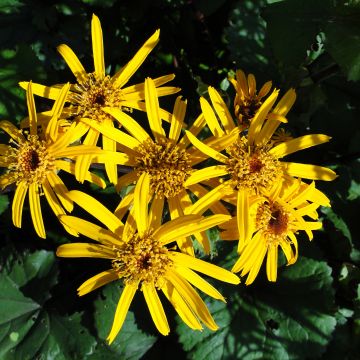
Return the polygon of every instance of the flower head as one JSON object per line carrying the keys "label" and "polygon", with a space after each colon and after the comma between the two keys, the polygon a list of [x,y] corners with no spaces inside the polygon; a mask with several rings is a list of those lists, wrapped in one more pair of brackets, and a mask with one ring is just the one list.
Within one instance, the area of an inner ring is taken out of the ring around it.
{"label": "flower head", "polygon": [[[115,139],[111,131],[114,127],[113,123],[114,119],[104,108],[116,109],[120,111],[135,109],[145,111],[144,96],[144,83],[124,87],[158,42],[159,38],[159,29],[154,33],[143,45],[129,62],[111,77],[106,74],[104,60],[103,36],[99,18],[93,14],[91,25],[92,44],[94,64],[94,72],[87,73],[76,55],[67,45],[63,44],[58,47],[58,51],[64,59],[78,81],[72,85],[66,99],[67,106],[63,109],[63,117],[72,118],[86,126],[89,131],[84,141],[86,145],[96,145],[100,134],[105,135],[102,142],[104,150],[114,151],[116,147]],[[154,83],[157,88],[158,97],[175,93],[180,90],[175,87],[164,87],[160,86],[173,79],[174,75],[167,75],[155,79]],[[49,87],[38,84],[33,84],[33,90],[35,94],[52,99],[56,99],[61,91],[57,85]],[[116,183],[116,175],[115,166],[107,164],[105,169],[111,182]],[[77,174],[80,168],[89,167],[90,162],[89,157],[83,156],[78,158],[77,167]],[[163,118],[169,121],[169,114],[162,109],[160,113]],[[27,82],[21,82],[20,86],[27,89]]]}
{"label": "flower head", "polygon": [[153,320],[159,332],[166,336],[169,332],[169,327],[166,316],[157,292],[162,291],[174,307],[184,322],[193,329],[198,330],[202,329],[201,321],[211,330],[217,330],[217,326],[203,301],[193,286],[213,297],[224,301],[223,297],[217,290],[198,275],[196,271],[226,282],[237,284],[239,281],[237,277],[229,272],[216,266],[177,251],[172,245],[177,238],[187,236],[227,221],[231,217],[226,215],[213,215],[205,218],[199,215],[186,215],[161,225],[161,220],[156,215],[153,204],[148,208],[150,196],[150,176],[143,172],[136,185],[134,195],[134,205],[128,215],[125,224],[114,214],[88,195],[77,191],[71,191],[69,196],[72,200],[99,219],[108,228],[105,229],[82,219],[71,216],[62,216],[61,221],[68,226],[72,227],[84,235],[98,242],[100,244],[80,243],[66,244],[59,247],[57,251],[57,256],[68,257],[89,257],[110,259],[111,263],[111,268],[91,278],[79,287],[79,295],[83,295],[112,281],[121,280],[124,286],[116,311],[113,324],[108,337],[109,344],[113,341],[121,328],[132,300],[137,290],[142,292]]}
{"label": "flower head", "polygon": [[[11,136],[9,145],[1,144],[0,166],[6,168],[6,173],[0,176],[0,187],[4,188],[12,184],[16,186],[12,207],[13,224],[21,228],[22,210],[25,197],[29,193],[30,210],[35,230],[40,237],[46,238],[41,211],[40,198],[43,194],[56,216],[64,215],[66,210],[70,212],[73,207],[72,201],[67,196],[68,190],[57,173],[61,170],[72,174],[76,173],[74,160],[80,155],[87,154],[91,160],[94,156],[99,160],[104,159],[118,163],[120,155],[120,163],[124,157],[119,154],[105,153],[98,147],[86,145],[68,146],[81,137],[86,130],[82,125],[72,124],[66,133],[59,132],[59,118],[70,86],[66,84],[61,90],[50,113],[50,120],[44,132],[38,130],[37,115],[32,90],[32,85],[30,81],[27,92],[27,100],[29,115],[29,132],[20,130],[8,121],[0,121],[0,128]],[[84,179],[105,188],[105,182],[99,177],[84,169]],[[74,229],[65,228],[75,235]]]}

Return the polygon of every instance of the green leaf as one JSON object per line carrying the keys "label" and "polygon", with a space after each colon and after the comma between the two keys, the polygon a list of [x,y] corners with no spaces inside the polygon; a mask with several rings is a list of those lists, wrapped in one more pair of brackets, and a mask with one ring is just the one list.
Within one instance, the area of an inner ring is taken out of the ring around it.
{"label": "green leaf", "polygon": [[326,49],[340,66],[343,71],[347,76],[348,80],[356,81],[360,79],[360,29],[358,23],[360,18],[359,16],[357,22],[353,23],[344,21],[331,23],[332,24],[327,25],[324,31],[326,35]]}
{"label": "green leaf", "polygon": [[2,214],[7,208],[9,204],[8,196],[6,195],[0,195],[0,214]]}
{"label": "green leaf", "polygon": [[74,359],[83,359],[87,355],[92,353],[96,342],[85,327],[81,326],[81,314],[77,313],[70,316],[61,316],[54,307],[53,301],[50,297],[50,290],[57,281],[57,268],[54,253],[45,251],[38,251],[31,254],[27,253],[23,254],[9,255],[3,271],[0,275],[0,359],[18,360],[41,358],[61,360]]}
{"label": "green leaf", "polygon": [[346,223],[341,216],[340,216],[333,211],[332,208],[322,208],[322,212],[326,215],[328,220],[333,224],[335,228],[341,232],[347,239],[351,241],[352,237],[349,229]]}
{"label": "green leaf", "polygon": [[280,270],[280,276],[276,283],[261,283],[254,286],[243,288],[231,288],[226,291],[227,304],[213,301],[208,302],[210,310],[220,328],[216,333],[206,330],[199,332],[192,331],[185,324],[180,323],[177,329],[180,341],[185,349],[189,354],[189,358],[198,360],[226,358],[251,359],[302,359],[306,357],[317,357],[324,351],[327,344],[335,327],[336,321],[333,314],[334,294],[332,287],[331,269],[325,263],[305,258],[299,258],[298,262],[293,266]]}
{"label": "green leaf", "polygon": [[107,337],[112,325],[116,307],[122,291],[117,284],[111,283],[104,288],[102,293],[95,302],[95,309],[94,318],[99,337],[104,340],[103,343],[99,343],[95,353],[89,359],[93,360],[102,359],[122,359],[133,360],[140,359],[152,346],[156,342],[156,337],[145,333],[137,326],[133,312],[129,311],[122,328],[118,335],[110,346],[104,342]]}

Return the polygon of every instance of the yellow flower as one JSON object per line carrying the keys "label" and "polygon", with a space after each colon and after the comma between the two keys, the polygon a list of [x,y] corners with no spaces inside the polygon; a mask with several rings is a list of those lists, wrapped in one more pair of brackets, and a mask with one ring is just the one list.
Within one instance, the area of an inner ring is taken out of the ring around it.
{"label": "yellow flower", "polygon": [[236,93],[234,101],[234,109],[235,117],[237,118],[238,124],[242,129],[246,129],[249,125],[251,121],[262,104],[263,98],[267,96],[271,89],[272,85],[271,81],[266,82],[261,88],[257,94],[255,77],[253,74],[249,74],[247,79],[245,73],[241,70],[237,70],[235,78],[229,78],[229,80],[233,85],[235,89]]}
{"label": "yellow flower", "polygon": [[[336,178],[335,172],[328,168],[315,165],[281,161],[285,156],[304,149],[329,141],[331,137],[321,134],[314,134],[302,136],[297,138],[282,142],[274,146],[271,140],[273,134],[284,119],[282,115],[286,113],[293,103],[295,94],[293,90],[289,90],[275,108],[279,117],[269,117],[269,112],[277,99],[278,91],[274,91],[262,104],[252,121],[246,134],[240,135],[236,141],[226,149],[226,155],[201,142],[188,131],[187,135],[192,144],[205,154],[221,163],[221,165],[215,165],[194,172],[185,182],[186,187],[215,177],[228,176],[223,185],[231,185],[237,195],[237,213],[239,220],[243,213],[249,219],[249,196],[266,194],[275,183],[283,181],[284,177],[290,176],[308,179],[330,181]],[[221,138],[225,133],[215,117],[209,116],[203,113],[213,134]],[[239,222],[238,227],[240,239],[246,239],[246,226]],[[222,120],[222,124],[225,129],[225,124]]]}
{"label": "yellow flower", "polygon": [[225,301],[221,294],[212,286],[195,272],[199,272],[228,283],[238,284],[240,279],[226,270],[196,258],[176,251],[172,245],[178,237],[185,237],[227,221],[231,217],[226,215],[213,215],[206,218],[198,215],[186,215],[161,225],[161,220],[154,212],[154,202],[148,211],[150,192],[150,180],[148,175],[144,173],[139,179],[135,188],[134,197],[134,205],[130,211],[125,224],[116,216],[97,201],[86,194],[78,191],[71,191],[69,197],[75,202],[102,222],[108,229],[103,228],[76,217],[70,216],[60,217],[63,223],[75,229],[84,235],[98,242],[100,244],[80,243],[64,244],[57,249],[57,255],[63,257],[82,257],[103,258],[111,260],[111,268],[94,276],[81,285],[78,290],[80,296],[115,280],[122,279],[124,286],[115,314],[113,324],[107,340],[112,343],[122,326],[132,300],[137,290],[142,291],[153,321],[161,334],[165,335],[169,334],[169,327],[164,310],[158,295],[157,291],[161,290],[174,307],[183,321],[192,329],[202,330],[201,321],[210,329],[214,331],[218,328],[205,304],[193,286],[213,297],[220,300]]}
{"label": "yellow flower", "polygon": [[[154,33],[144,44],[130,61],[115,74],[111,77],[105,73],[103,39],[101,25],[98,17],[93,14],[91,25],[92,42],[94,65],[94,72],[87,73],[75,53],[65,44],[59,45],[58,50],[75,76],[78,83],[72,85],[66,100],[70,105],[64,108],[63,117],[67,118],[73,117],[77,120],[88,119],[87,126],[89,131],[84,141],[85,145],[96,145],[100,134],[107,133],[102,139],[103,150],[115,151],[116,147],[114,139],[111,135],[111,128],[113,128],[113,118],[103,111],[104,107],[108,107],[121,110],[134,109],[145,111],[144,96],[144,83],[124,87],[158,42],[159,38],[159,29]],[[33,83],[34,94],[55,100],[59,95],[60,89],[58,85],[50,87]],[[154,80],[157,90],[158,96],[163,96],[179,92],[178,88],[160,86],[173,79],[175,75],[165,75]],[[106,171],[110,180],[115,184],[117,178],[114,174],[116,168],[114,164],[106,164]],[[79,158],[77,162],[77,168],[89,167],[90,161],[89,157],[85,156]],[[161,109],[161,116],[169,121],[169,114]],[[27,82],[21,82],[20,86],[27,89]],[[94,129],[93,125],[99,125]]]}
{"label": "yellow flower", "polygon": [[232,272],[241,272],[241,276],[247,275],[246,285],[251,284],[255,279],[267,254],[266,267],[268,281],[276,281],[277,277],[278,257],[278,251],[279,245],[286,256],[288,266],[296,262],[298,254],[298,244],[295,234],[304,229],[311,241],[313,237],[312,231],[320,229],[323,225],[318,221],[306,221],[303,217],[308,216],[314,220],[318,219],[317,209],[320,205],[329,206],[329,200],[325,195],[315,188],[314,182],[309,185],[297,180],[276,184],[267,197],[257,197],[250,198],[248,209],[251,215],[248,219],[244,214],[239,214],[240,218],[234,218],[223,226],[225,230],[221,235],[222,239],[229,240],[239,238],[236,223],[244,222],[247,230],[247,238],[240,248],[240,256],[233,267]]}
{"label": "yellow flower", "polygon": [[[223,184],[211,191],[199,184],[194,184],[188,187],[189,191],[201,198],[194,206],[184,184],[194,171],[194,167],[207,158],[197,149],[192,146],[186,137],[180,137],[183,126],[187,103],[178,97],[175,103],[168,135],[167,136],[161,123],[157,93],[155,85],[152,79],[148,78],[145,81],[145,94],[147,115],[153,138],[134,120],[128,115],[116,109],[104,109],[115,118],[130,135],[125,134],[117,130],[118,140],[122,150],[128,155],[132,170],[118,179],[117,188],[118,192],[124,186],[134,184],[142,173],[149,173],[151,191],[155,196],[155,209],[157,217],[162,218],[165,201],[168,206],[171,219],[174,219],[185,214],[202,214],[209,208],[215,213],[228,213],[225,207],[218,201],[226,190]],[[238,130],[234,129],[230,134],[218,139],[214,138],[209,144],[221,149],[231,144],[237,138]],[[177,241],[180,248],[190,254],[194,253],[192,240],[179,237]],[[194,137],[201,131],[205,124],[205,119],[201,115],[189,130]],[[207,254],[211,250],[206,234],[196,234],[197,239],[203,247]],[[133,190],[126,194],[130,204]],[[127,210],[126,206],[123,210]]]}
{"label": "yellow flower", "polygon": [[[0,167],[7,168],[7,172],[0,176],[0,187],[4,188],[12,184],[17,184],[12,205],[12,218],[15,226],[21,227],[22,211],[25,197],[28,191],[29,197],[30,211],[35,230],[40,237],[46,238],[41,211],[40,196],[44,195],[55,215],[59,216],[65,213],[65,209],[70,213],[74,205],[67,195],[68,190],[58,175],[60,170],[73,174],[75,173],[75,164],[71,160],[82,154],[87,154],[91,157],[96,157],[97,161],[107,160],[115,162],[122,162],[124,157],[119,154],[113,155],[94,146],[83,145],[77,146],[68,146],[83,135],[86,130],[81,124],[77,125],[74,123],[65,134],[59,134],[58,130],[59,124],[59,119],[70,85],[66,84],[61,90],[50,113],[52,117],[43,133],[38,133],[37,115],[30,81],[27,93],[27,99],[30,127],[29,132],[23,132],[6,120],[0,121],[0,128],[11,136],[9,145],[1,144]],[[84,179],[105,188],[105,182],[99,177],[85,170]],[[66,230],[76,235],[74,231],[66,227]]]}

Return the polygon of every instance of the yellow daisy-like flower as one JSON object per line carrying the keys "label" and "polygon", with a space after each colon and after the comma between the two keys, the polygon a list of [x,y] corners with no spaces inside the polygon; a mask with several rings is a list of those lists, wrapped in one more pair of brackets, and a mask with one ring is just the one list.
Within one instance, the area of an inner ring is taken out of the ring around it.
{"label": "yellow daisy-like flower", "polygon": [[[65,101],[70,105],[64,108],[63,118],[73,117],[79,121],[83,119],[90,119],[85,123],[89,130],[83,144],[88,145],[97,145],[99,134],[103,134],[102,141],[103,150],[116,151],[116,144],[114,139],[111,135],[111,130],[114,126],[112,117],[102,110],[106,107],[120,110],[135,109],[145,111],[144,96],[144,83],[124,87],[155,46],[159,40],[159,29],[154,33],[144,44],[131,60],[115,74],[111,77],[105,73],[103,39],[101,26],[99,18],[93,14],[91,25],[92,42],[94,65],[94,72],[87,73],[75,53],[65,44],[59,45],[58,50],[75,76],[78,83],[72,85]],[[164,96],[178,92],[180,88],[160,86],[173,79],[175,75],[165,75],[154,80],[157,90],[158,96]],[[60,89],[58,85],[50,87],[33,83],[33,93],[51,99],[56,99],[59,95]],[[106,164],[106,171],[110,180],[115,183],[117,178],[116,173],[116,168],[114,164]],[[89,157],[85,156],[79,158],[77,162],[77,168],[89,167],[90,161]],[[169,114],[162,109],[160,113],[164,119],[169,120]],[[21,82],[20,86],[27,89],[27,82]],[[46,121],[46,116],[40,118]],[[95,128],[91,125],[101,125]]]}
{"label": "yellow daisy-like flower", "polygon": [[249,125],[251,121],[262,104],[263,100],[269,93],[271,89],[272,85],[271,81],[266,82],[261,88],[257,94],[255,75],[250,74],[246,77],[245,73],[241,70],[237,70],[236,73],[235,78],[229,78],[229,80],[232,84],[236,92],[234,103],[234,111],[238,124],[242,129],[246,129]]}
{"label": "yellow daisy-like flower", "polygon": [[[315,165],[283,161],[282,158],[295,152],[330,141],[330,137],[322,134],[314,134],[302,136],[297,138],[282,142],[274,147],[271,141],[272,136],[283,120],[282,118],[291,106],[295,95],[293,90],[287,92],[276,107],[277,114],[281,114],[280,118],[269,118],[269,112],[277,99],[278,91],[274,91],[264,102],[257,112],[250,125],[246,135],[240,135],[234,143],[226,149],[226,155],[201,142],[188,131],[187,135],[192,144],[205,154],[217,160],[221,165],[212,166],[194,172],[185,182],[185,186],[189,186],[211,178],[227,176],[228,178],[223,185],[230,184],[237,194],[237,209],[238,219],[243,213],[249,218],[249,196],[266,194],[276,182],[282,182],[285,176],[291,176],[314,180],[321,180],[330,181],[336,178],[335,172],[328,168]],[[215,117],[210,117],[204,114],[209,126],[215,136],[223,136],[224,131]],[[238,227],[240,239],[246,239],[246,225],[239,223]],[[222,123],[224,129],[226,124]]]}
{"label": "yellow daisy-like flower", "polygon": [[[85,126],[73,124],[65,134],[58,134],[59,118],[70,87],[68,83],[61,90],[50,113],[51,118],[44,133],[38,133],[37,115],[32,90],[31,81],[27,91],[27,101],[30,125],[29,132],[23,132],[6,120],[0,121],[0,128],[11,136],[10,145],[1,144],[0,167],[7,168],[7,172],[0,176],[0,187],[4,188],[15,183],[16,188],[12,205],[12,218],[15,226],[21,227],[22,211],[25,197],[29,192],[30,211],[35,230],[40,237],[46,238],[41,211],[40,196],[44,194],[55,215],[59,216],[65,213],[65,209],[71,213],[73,206],[72,202],[67,196],[68,189],[57,174],[61,170],[73,174],[75,173],[75,164],[71,160],[82,154],[86,154],[91,157],[96,157],[97,161],[106,160],[116,162],[123,162],[124,155],[118,154],[112,154],[94,146],[83,145],[77,146],[67,146],[85,134],[86,130]],[[99,177],[85,170],[83,178],[104,188],[106,183]],[[77,234],[66,226],[66,230],[75,235]]]}
{"label": "yellow daisy-like flower", "polygon": [[211,330],[217,330],[217,326],[205,304],[193,286],[199,289],[214,298],[225,301],[222,295],[211,285],[195,272],[199,272],[228,283],[239,284],[238,277],[226,270],[191,256],[175,251],[171,244],[179,237],[185,237],[200,231],[205,230],[229,220],[230,216],[224,215],[213,215],[206,218],[198,215],[186,215],[161,225],[161,220],[154,211],[156,204],[152,203],[148,211],[150,195],[150,179],[148,175],[143,173],[137,183],[134,195],[134,205],[130,211],[125,224],[117,217],[97,201],[86,194],[78,191],[71,191],[69,197],[80,206],[93,215],[105,225],[106,229],[76,217],[70,216],[62,216],[61,221],[66,225],[75,229],[84,235],[98,242],[100,244],[80,243],[66,244],[59,247],[56,254],[61,257],[82,257],[103,258],[111,260],[111,268],[94,276],[81,285],[78,290],[80,296],[113,281],[122,279],[124,286],[115,314],[113,324],[107,339],[109,343],[113,341],[121,329],[130,305],[137,290],[142,291],[153,321],[161,334],[167,335],[170,331],[164,310],[158,295],[157,290],[161,290],[174,307],[183,321],[191,328],[197,330],[202,330],[201,322]]}
{"label": "yellow daisy-like flower", "polygon": [[[194,167],[207,158],[197,149],[191,145],[186,137],[180,137],[183,126],[187,103],[178,97],[175,103],[168,136],[163,128],[159,114],[159,106],[156,88],[153,80],[148,77],[145,81],[145,93],[147,116],[153,137],[146,132],[139,124],[128,115],[116,109],[109,108],[105,110],[120,122],[123,128],[127,130],[130,135],[123,133],[119,130],[114,131],[112,135],[117,136],[123,151],[130,157],[128,162],[133,170],[118,179],[117,188],[118,192],[124,186],[135,184],[141,174],[146,173],[150,176],[151,193],[155,195],[156,208],[155,206],[156,216],[161,218],[165,203],[167,203],[171,218],[174,219],[185,214],[201,214],[209,208],[215,213],[228,213],[225,207],[218,201],[226,191],[226,187],[222,185],[210,191],[200,184],[193,184],[187,188],[185,184],[187,180],[194,171]],[[237,137],[238,129],[234,129],[234,131],[220,139],[215,138],[209,144],[221,149],[231,144]],[[179,237],[178,244],[181,249],[190,254],[194,253],[192,240]],[[204,118],[200,116],[188,131],[194,136],[200,132],[205,124]],[[206,234],[197,234],[196,237],[207,254],[211,250]],[[187,189],[202,200],[193,205]],[[127,193],[128,204],[130,204],[134,191]],[[128,210],[126,207],[115,210],[119,212]]]}
{"label": "yellow daisy-like flower", "polygon": [[239,214],[240,218],[235,218],[223,225],[225,230],[221,235],[222,239],[227,240],[236,239],[239,235],[236,224],[242,221],[246,221],[248,238],[242,247],[240,256],[233,267],[232,272],[241,272],[241,276],[247,275],[246,285],[251,284],[255,279],[267,254],[266,267],[267,277],[269,281],[275,282],[277,278],[278,258],[278,250],[280,246],[287,259],[287,265],[295,264],[298,254],[298,243],[295,235],[301,230],[305,230],[311,241],[313,237],[312,231],[320,229],[323,225],[318,221],[307,221],[303,218],[307,216],[314,220],[319,219],[316,211],[319,206],[329,206],[329,200],[323,193],[316,189],[314,182],[309,185],[297,180],[276,184],[267,197],[254,197],[249,200],[249,211],[251,215],[248,220],[243,214]]}

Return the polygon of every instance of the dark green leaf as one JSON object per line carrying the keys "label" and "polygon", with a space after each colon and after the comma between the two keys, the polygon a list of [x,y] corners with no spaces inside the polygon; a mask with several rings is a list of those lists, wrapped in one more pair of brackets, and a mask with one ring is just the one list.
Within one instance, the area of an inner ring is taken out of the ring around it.
{"label": "dark green leaf", "polygon": [[261,283],[259,287],[252,287],[236,289],[232,287],[227,295],[227,305],[219,302],[209,301],[209,307],[220,328],[216,333],[206,330],[199,332],[194,332],[181,322],[178,327],[179,336],[185,350],[189,352],[189,358],[198,360],[226,358],[253,359],[302,359],[306,357],[316,357],[322,353],[330,339],[336,323],[333,313],[334,294],[332,287],[331,269],[324,263],[301,257],[295,265],[281,270],[279,278],[275,284]]}
{"label": "dark green leaf", "polygon": [[6,195],[0,195],[0,214],[2,214],[7,208],[9,204],[8,196]]}

